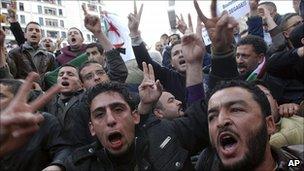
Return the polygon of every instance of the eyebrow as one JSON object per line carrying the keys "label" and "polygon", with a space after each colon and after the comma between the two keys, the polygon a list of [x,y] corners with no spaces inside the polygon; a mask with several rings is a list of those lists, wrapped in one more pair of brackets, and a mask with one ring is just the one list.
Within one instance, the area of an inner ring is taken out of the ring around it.
{"label": "eyebrow", "polygon": [[[242,100],[236,100],[234,101],[230,101],[226,103],[225,103],[221,106],[229,107],[233,105],[238,104],[245,106],[248,106],[248,103],[246,101]],[[220,107],[217,106],[215,107],[208,109],[207,113],[209,114],[209,113],[217,111],[217,109]]]}
{"label": "eyebrow", "polygon": [[175,98],[174,97],[170,97],[170,99],[169,97],[167,101],[169,102],[170,100],[174,100]]}
{"label": "eyebrow", "polygon": [[[118,106],[122,106],[126,107],[128,106],[124,103],[120,102],[115,102],[108,105],[111,109],[112,108]],[[101,106],[97,108],[93,111],[90,113],[94,114],[94,112],[105,110],[105,108],[108,106]]]}

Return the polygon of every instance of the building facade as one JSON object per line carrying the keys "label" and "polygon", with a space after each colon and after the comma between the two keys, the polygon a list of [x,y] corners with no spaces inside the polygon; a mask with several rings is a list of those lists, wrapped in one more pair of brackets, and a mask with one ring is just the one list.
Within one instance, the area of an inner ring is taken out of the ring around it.
{"label": "building facade", "polygon": [[[43,37],[47,36],[52,38],[54,40],[58,37],[67,38],[67,32],[70,27],[76,27],[80,29],[83,33],[84,37],[86,43],[94,41],[95,39],[92,34],[84,27],[84,17],[82,9],[82,4],[85,4],[87,8],[90,13],[95,15],[99,15],[102,9],[103,4],[101,0],[91,1],[50,0],[1,0],[1,14],[7,15],[7,9],[8,5],[15,1],[16,8],[18,20],[23,30],[25,29],[27,22],[34,21],[40,24],[42,29],[42,35]],[[9,29],[9,23],[1,23],[1,26],[5,29],[7,41],[14,40],[13,36]]]}

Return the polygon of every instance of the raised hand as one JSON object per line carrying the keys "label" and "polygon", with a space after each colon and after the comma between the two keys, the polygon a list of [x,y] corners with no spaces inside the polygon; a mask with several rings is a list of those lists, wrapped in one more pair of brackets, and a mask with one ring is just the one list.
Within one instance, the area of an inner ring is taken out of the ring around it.
{"label": "raised hand", "polygon": [[251,0],[249,1],[250,11],[250,15],[253,16],[257,15],[257,11],[259,0]]}
{"label": "raised hand", "polygon": [[133,36],[138,35],[139,33],[138,27],[139,27],[141,17],[143,9],[143,3],[141,6],[139,11],[137,11],[137,8],[135,0],[134,2],[134,13],[130,13],[128,16],[128,27],[130,31],[130,35]]}
{"label": "raised hand", "polygon": [[142,82],[139,87],[139,95],[141,99],[141,103],[143,104],[147,104],[149,105],[155,103],[153,102],[157,102],[162,93],[162,86],[159,80],[155,81],[155,77],[153,68],[151,64],[147,65],[144,61],[142,64],[143,66],[143,71],[144,77]]}
{"label": "raised hand", "polygon": [[14,8],[10,5],[9,5],[7,10],[8,12],[7,21],[8,19],[9,23],[13,23],[17,22],[17,18],[16,11],[17,10],[13,9]]}
{"label": "raised hand", "polygon": [[232,46],[231,46],[233,38],[233,30],[238,24],[233,17],[229,16],[227,12],[228,11],[224,11],[220,17],[217,16],[216,9],[216,0],[212,0],[211,7],[211,12],[212,18],[208,19],[202,12],[197,2],[197,0],[194,0],[194,5],[197,12],[198,16],[204,24],[208,32],[210,38],[212,42],[212,47],[214,52],[225,52],[231,50]]}
{"label": "raised hand", "polygon": [[58,36],[55,43],[55,50],[60,50],[61,48],[61,44],[64,39],[64,38]]}
{"label": "raised hand", "polygon": [[97,16],[90,15],[87,11],[85,5],[82,5],[82,8],[85,16],[84,23],[85,27],[94,34],[98,34],[102,33],[101,23],[100,22],[100,18]]}
{"label": "raised hand", "polygon": [[263,6],[259,6],[257,10],[258,11],[258,15],[262,17],[263,21],[267,25],[267,29],[270,30],[274,29],[277,25],[273,19],[270,14],[270,11],[266,8]]}
{"label": "raised hand", "polygon": [[184,34],[185,34],[186,28],[187,30],[187,25],[184,20],[183,17],[182,13],[180,16],[180,19],[176,14],[177,22],[177,27],[180,32]]}
{"label": "raised hand", "polygon": [[279,114],[283,117],[290,117],[297,113],[299,109],[299,105],[295,103],[286,103],[279,106]]}
{"label": "raised hand", "polygon": [[192,19],[191,18],[190,13],[188,16],[188,24],[189,26],[181,40],[182,40],[182,51],[186,61],[188,64],[197,63],[201,62],[202,60],[203,53],[205,53],[205,46],[202,40],[202,31],[201,33],[202,28],[201,23],[201,21],[198,17],[197,23],[196,34],[193,33]]}
{"label": "raised hand", "polygon": [[26,143],[30,136],[39,129],[39,123],[43,121],[43,118],[41,114],[34,114],[35,112],[49,101],[53,95],[59,92],[60,88],[58,85],[54,86],[31,103],[27,103],[29,93],[32,87],[33,81],[38,78],[38,74],[34,73],[30,73],[18,91],[15,97],[11,102],[5,109],[4,111],[1,111],[0,120],[0,157],[20,147]]}

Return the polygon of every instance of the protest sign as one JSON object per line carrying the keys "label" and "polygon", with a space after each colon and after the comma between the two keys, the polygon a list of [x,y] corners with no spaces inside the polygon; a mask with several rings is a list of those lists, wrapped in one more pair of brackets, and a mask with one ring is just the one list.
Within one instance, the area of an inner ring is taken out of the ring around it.
{"label": "protest sign", "polygon": [[218,1],[217,4],[217,14],[220,15],[225,9],[228,13],[228,14],[232,16],[237,20],[242,17],[244,17],[248,12],[249,14],[250,9],[249,2],[248,0],[230,0],[228,1]]}
{"label": "protest sign", "polygon": [[207,46],[211,44],[211,40],[210,39],[206,28],[204,28],[206,27],[202,28],[202,36],[205,46]]}

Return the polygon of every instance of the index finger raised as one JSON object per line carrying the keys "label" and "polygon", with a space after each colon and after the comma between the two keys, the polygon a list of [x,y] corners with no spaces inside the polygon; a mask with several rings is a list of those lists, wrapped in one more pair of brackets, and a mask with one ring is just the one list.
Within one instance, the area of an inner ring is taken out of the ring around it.
{"label": "index finger raised", "polygon": [[85,4],[82,4],[82,8],[85,16],[88,14]]}
{"label": "index finger raised", "polygon": [[217,9],[216,11],[217,5],[217,0],[212,0],[211,5],[211,14],[212,18],[218,17],[217,16]]}
{"label": "index finger raised", "polygon": [[205,23],[206,23],[208,19],[202,12],[198,4],[197,0],[194,0],[194,6],[196,10],[197,14],[201,20]]}

